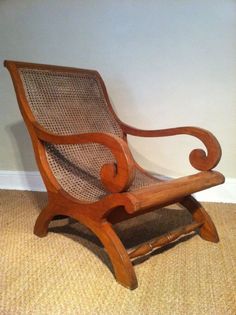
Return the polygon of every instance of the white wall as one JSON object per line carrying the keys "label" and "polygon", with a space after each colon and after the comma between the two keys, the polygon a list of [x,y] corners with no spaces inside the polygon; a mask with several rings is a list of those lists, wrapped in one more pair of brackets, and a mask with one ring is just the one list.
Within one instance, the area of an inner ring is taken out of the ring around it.
{"label": "white wall", "polygon": [[[0,5],[0,63],[7,59],[47,63],[97,69],[103,76],[116,111],[122,120],[132,125],[144,128],[162,128],[186,125],[195,125],[211,130],[218,138],[223,148],[223,156],[218,168],[227,177],[236,178],[236,20],[236,1],[224,0],[200,0],[196,1],[122,0],[118,1],[110,0],[67,0],[62,1],[54,0],[1,0]],[[0,145],[1,149],[0,170],[20,170],[32,171],[36,170],[30,143],[18,109],[10,78],[6,70],[0,66]],[[169,139],[130,139],[134,155],[148,169],[169,175],[178,176],[193,172],[188,162],[188,154],[199,142],[182,136]]]}

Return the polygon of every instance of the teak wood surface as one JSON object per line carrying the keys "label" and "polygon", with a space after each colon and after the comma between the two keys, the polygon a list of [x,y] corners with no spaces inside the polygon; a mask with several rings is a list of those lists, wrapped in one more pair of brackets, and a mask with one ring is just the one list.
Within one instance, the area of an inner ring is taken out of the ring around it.
{"label": "teak wood surface", "polygon": [[[158,130],[142,130],[129,126],[118,119],[112,108],[103,80],[97,71],[79,69],[66,67],[11,61],[5,61],[4,64],[10,72],[21,112],[31,137],[37,163],[48,193],[48,205],[42,210],[35,224],[34,233],[40,237],[46,236],[50,221],[58,215],[63,215],[71,217],[88,227],[100,240],[106,249],[113,266],[116,280],[124,286],[134,290],[138,285],[131,259],[147,254],[157,248],[167,244],[190,232],[197,231],[203,239],[213,242],[219,242],[218,234],[213,222],[203,207],[191,194],[224,182],[224,175],[212,170],[218,163],[221,157],[221,149],[217,140],[209,131],[192,126]],[[19,68],[25,68],[76,73],[81,71],[95,75],[100,81],[107,104],[123,132],[123,138],[109,133],[91,133],[68,135],[61,135],[50,133],[36,121],[28,103],[21,78],[19,74]],[[109,193],[103,199],[93,202],[85,202],[72,196],[62,188],[54,176],[50,168],[45,151],[45,142],[55,144],[73,144],[98,143],[107,147],[112,152],[117,164],[105,164],[101,169],[100,175],[101,181]],[[180,135],[184,134],[198,138],[206,148],[206,152],[201,149],[195,149],[190,153],[189,158],[191,165],[199,171],[197,174],[171,180],[159,182],[152,186],[132,191],[128,191],[137,169],[147,175],[151,176],[135,162],[129,149],[127,139],[127,135],[143,137],[159,137]],[[190,225],[179,228],[140,246],[128,253],[112,226],[113,224],[177,202],[184,206],[192,215],[193,221]]]}

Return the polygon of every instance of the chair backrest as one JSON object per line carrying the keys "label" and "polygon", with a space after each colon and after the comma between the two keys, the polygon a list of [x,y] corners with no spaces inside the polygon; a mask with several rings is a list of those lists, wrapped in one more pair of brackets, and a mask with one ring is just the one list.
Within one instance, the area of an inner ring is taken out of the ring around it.
{"label": "chair backrest", "polygon": [[[105,132],[114,134],[123,138],[123,133],[115,116],[111,107],[104,84],[100,76],[96,71],[62,67],[22,63],[15,63],[18,75],[23,85],[27,102],[30,109],[37,122],[49,131],[55,134],[64,135],[95,132]],[[103,146],[95,143],[79,145],[54,145],[47,143],[45,147],[48,162],[55,177],[63,189],[73,196],[86,201],[94,201],[99,199],[107,193],[100,182],[100,177],[99,173],[103,164],[114,162],[114,158],[109,150]]]}
{"label": "chair backrest", "polygon": [[115,134],[122,137],[122,131],[111,110],[105,95],[104,87],[98,74],[94,71],[85,70],[71,71],[60,71],[60,67],[40,68],[40,66],[38,68],[27,67],[19,68],[19,73],[24,86],[27,99],[32,112],[38,122],[49,131],[62,135],[95,132],[106,132]]}

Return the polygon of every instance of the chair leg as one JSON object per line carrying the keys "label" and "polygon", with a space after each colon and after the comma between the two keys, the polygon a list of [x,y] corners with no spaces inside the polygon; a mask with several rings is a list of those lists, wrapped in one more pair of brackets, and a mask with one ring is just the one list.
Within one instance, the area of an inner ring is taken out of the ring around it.
{"label": "chair leg", "polygon": [[126,287],[130,289],[135,289],[138,285],[137,280],[133,266],[126,250],[121,241],[112,227],[110,223],[106,222],[103,222],[98,230],[94,231],[103,244],[108,254],[114,269],[116,280],[121,284]]}
{"label": "chair leg", "polygon": [[210,216],[209,215],[200,203],[192,196],[187,196],[179,203],[182,205],[191,213],[194,221],[199,222],[204,222],[202,226],[199,229],[199,235],[205,240],[216,243],[219,242],[219,237],[215,226]]}
{"label": "chair leg", "polygon": [[116,233],[113,229],[111,224],[108,221],[96,222],[87,218],[83,218],[76,214],[72,217],[82,223],[90,229],[99,239],[103,245],[109,257],[113,267],[115,275],[116,280],[122,285],[132,290],[138,286],[137,280],[133,266],[127,252],[120,239]]}
{"label": "chair leg", "polygon": [[104,246],[107,253],[113,266],[114,271],[116,279],[119,283],[128,288],[133,289],[137,288],[137,280],[134,269],[127,252],[121,241],[109,222],[105,221],[100,222],[92,220],[88,217],[80,214],[79,211],[68,210],[60,209],[56,209],[55,205],[49,203],[47,207],[42,210],[36,221],[34,230],[34,234],[40,237],[43,237],[47,235],[48,229],[49,224],[55,215],[66,215],[78,221],[86,226],[97,236]]}
{"label": "chair leg", "polygon": [[34,234],[40,237],[44,237],[46,236],[48,232],[48,228],[49,224],[55,215],[55,208],[53,204],[52,203],[48,203],[48,205],[42,210],[37,219],[34,228]]}

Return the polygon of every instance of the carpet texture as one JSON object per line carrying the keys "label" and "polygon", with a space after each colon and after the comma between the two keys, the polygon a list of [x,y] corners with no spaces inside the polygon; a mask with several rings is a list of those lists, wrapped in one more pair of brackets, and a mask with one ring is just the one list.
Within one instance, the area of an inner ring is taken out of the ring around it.
{"label": "carpet texture", "polygon": [[[217,244],[210,243],[202,240],[198,235],[189,236],[163,249],[158,250],[143,261],[136,261],[134,265],[140,287],[133,291],[124,288],[115,281],[110,263],[106,254],[98,240],[84,227],[72,220],[62,227],[57,221],[50,229],[48,236],[41,239],[32,234],[33,228],[36,218],[40,211],[46,204],[47,198],[45,193],[10,191],[0,191],[0,315],[57,315],[61,314],[66,315],[100,314],[113,315],[119,314],[182,315],[217,315],[236,314],[236,205],[222,204],[205,204],[206,209],[212,217],[217,227],[221,241]],[[128,222],[117,225],[116,229],[122,237],[124,244],[128,248],[175,227],[190,222],[190,217],[187,211],[175,206],[159,210]]]}

